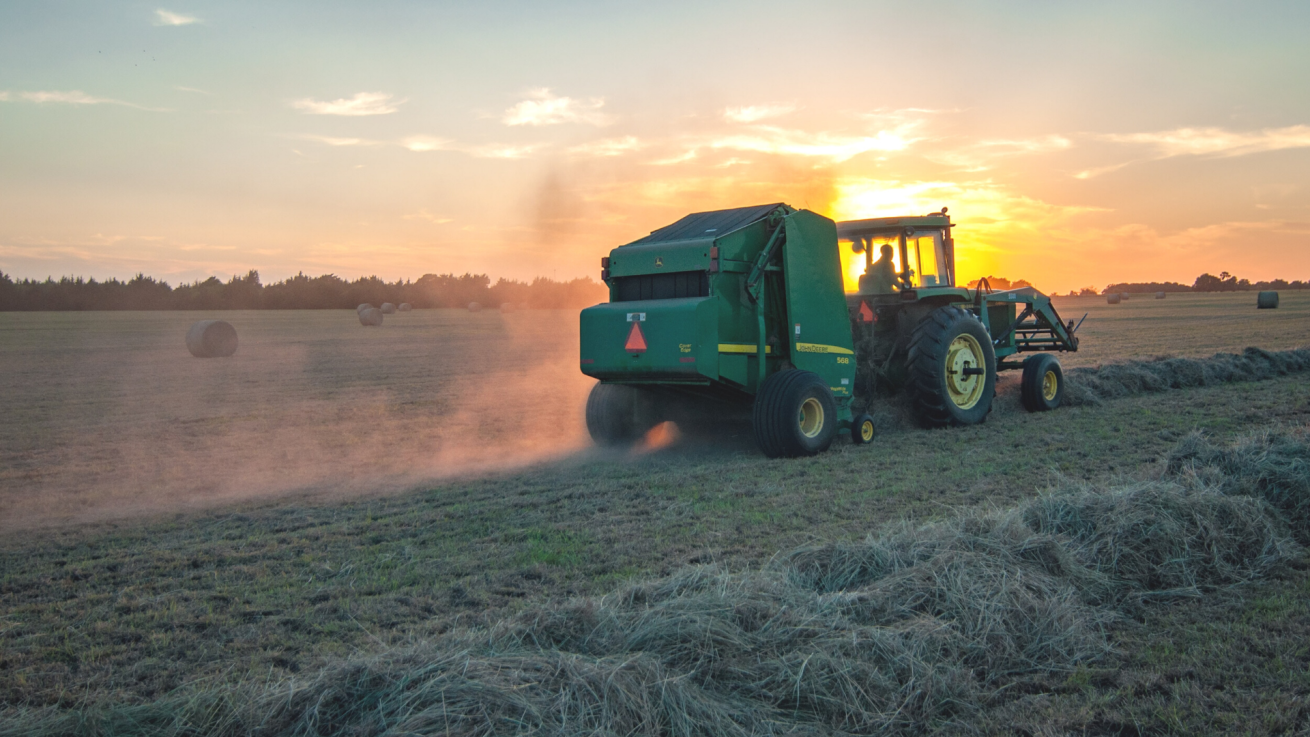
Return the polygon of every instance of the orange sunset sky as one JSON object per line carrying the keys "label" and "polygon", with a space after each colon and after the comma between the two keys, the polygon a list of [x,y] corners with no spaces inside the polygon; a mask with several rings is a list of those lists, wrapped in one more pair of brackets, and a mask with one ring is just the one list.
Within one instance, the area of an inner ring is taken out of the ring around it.
{"label": "orange sunset sky", "polygon": [[486,272],[494,278],[597,276],[600,255],[692,211],[783,201],[840,219],[923,213],[946,205],[955,219],[960,278],[991,274],[1028,279],[1049,292],[1120,281],[1182,280],[1225,270],[1249,279],[1310,279],[1310,3],[765,2],[345,3],[168,2],[167,7],[131,2],[11,2],[0,5],[0,269],[14,278],[71,275],[126,278],[140,271],[175,283],[259,269],[266,283],[296,273],[415,278],[426,272]]}

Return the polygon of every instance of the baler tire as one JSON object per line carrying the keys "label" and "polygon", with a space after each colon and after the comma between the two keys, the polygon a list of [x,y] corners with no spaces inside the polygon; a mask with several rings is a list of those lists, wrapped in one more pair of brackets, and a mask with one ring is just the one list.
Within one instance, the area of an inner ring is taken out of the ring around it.
{"label": "baler tire", "polygon": [[[978,319],[958,306],[943,306],[929,313],[913,330],[908,349],[906,364],[908,379],[906,389],[920,424],[929,427],[963,426],[983,423],[990,412],[995,391],[996,359],[991,337]],[[957,340],[983,354],[983,384],[967,407],[953,399],[946,363],[952,357],[952,347]]]}
{"label": "baler tire", "polygon": [[588,432],[597,445],[613,447],[632,444],[648,429],[640,426],[638,415],[639,390],[627,385],[598,383],[592,389],[588,397],[585,414]]}
{"label": "baler tire", "polygon": [[1059,407],[1062,402],[1064,383],[1061,365],[1054,355],[1043,353],[1039,353],[1026,358],[1023,364],[1021,386],[1021,397],[1024,407],[1030,412],[1050,411]]}
{"label": "baler tire", "polygon": [[[766,378],[756,396],[752,412],[753,433],[758,446],[769,458],[811,456],[823,452],[830,446],[836,432],[837,408],[831,390],[818,374],[801,370],[778,371]],[[816,423],[809,431],[805,429],[806,423]]]}
{"label": "baler tire", "polygon": [[852,420],[851,429],[851,436],[853,444],[859,445],[870,443],[876,436],[876,427],[871,416],[867,413],[858,415]]}

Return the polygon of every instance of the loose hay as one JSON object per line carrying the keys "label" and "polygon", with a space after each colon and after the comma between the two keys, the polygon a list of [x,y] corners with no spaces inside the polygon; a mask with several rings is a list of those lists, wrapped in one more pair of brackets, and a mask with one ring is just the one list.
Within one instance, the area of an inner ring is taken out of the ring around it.
{"label": "loose hay", "polygon": [[1213,488],[1227,494],[1246,496],[1262,499],[1280,512],[1301,542],[1310,542],[1310,429],[1301,428],[1293,430],[1267,430],[1246,436],[1231,446],[1216,445],[1200,432],[1193,432],[1176,446],[1167,459],[1167,474],[1185,483]]}
{"label": "loose hay", "polygon": [[1249,347],[1240,354],[1219,353],[1207,359],[1167,358],[1102,365],[1096,368],[1076,368],[1067,370],[1064,403],[1071,406],[1100,404],[1104,400],[1176,389],[1267,379],[1310,370],[1310,348],[1276,352]]}
{"label": "loose hay", "polygon": [[186,344],[189,351],[193,356],[200,358],[228,357],[234,354],[238,346],[238,337],[235,328],[227,322],[220,320],[204,320],[193,324],[186,336]]}
{"label": "loose hay", "polygon": [[1257,577],[1301,552],[1266,499],[1307,486],[1308,437],[1300,433],[1261,434],[1224,448],[1190,436],[1171,454],[1165,480],[1104,489],[1082,484],[1059,488],[1009,510],[971,511],[928,526],[892,525],[863,540],[804,547],[758,571],[736,574],[705,566],[687,568],[667,578],[633,584],[607,596],[534,607],[488,628],[456,630],[432,643],[333,665],[306,681],[182,692],[152,704],[105,710],[31,712],[0,727],[0,734],[106,733],[303,735],[502,734],[594,735],[760,735],[828,733],[921,733],[958,726],[1017,677],[1069,671],[1108,652],[1106,625],[1150,598],[1188,596]]}
{"label": "loose hay", "polygon": [[362,310],[358,313],[360,323],[364,326],[381,326],[383,322],[383,313],[379,308],[370,308]]}

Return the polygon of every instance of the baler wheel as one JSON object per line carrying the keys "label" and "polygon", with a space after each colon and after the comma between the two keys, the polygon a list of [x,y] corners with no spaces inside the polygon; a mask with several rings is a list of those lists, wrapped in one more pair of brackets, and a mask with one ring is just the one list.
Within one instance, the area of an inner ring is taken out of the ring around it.
{"label": "baler wheel", "polygon": [[645,399],[641,390],[627,385],[598,383],[592,388],[587,401],[585,414],[587,427],[593,441],[602,446],[618,446],[633,443],[657,423],[647,410]]}
{"label": "baler wheel", "polygon": [[874,425],[873,418],[868,414],[860,414],[853,419],[851,426],[851,432],[852,442],[857,445],[870,443],[876,436],[876,426]]}
{"label": "baler wheel", "polygon": [[825,451],[830,445],[836,432],[837,416],[836,403],[829,388],[820,376],[812,372],[799,370],[778,371],[767,377],[756,396],[753,409],[753,427],[756,443],[766,455],[773,458],[784,457],[810,456]]}
{"label": "baler wheel", "polygon": [[995,390],[996,360],[991,338],[979,320],[958,306],[943,306],[928,314],[914,329],[910,340],[906,364],[908,376],[907,390],[921,424],[930,427],[960,426],[983,423],[990,411]]}
{"label": "baler wheel", "polygon": [[1024,407],[1030,412],[1049,411],[1058,408],[1062,401],[1064,386],[1062,370],[1059,362],[1053,355],[1045,353],[1037,353],[1024,360],[1021,387],[1021,396]]}

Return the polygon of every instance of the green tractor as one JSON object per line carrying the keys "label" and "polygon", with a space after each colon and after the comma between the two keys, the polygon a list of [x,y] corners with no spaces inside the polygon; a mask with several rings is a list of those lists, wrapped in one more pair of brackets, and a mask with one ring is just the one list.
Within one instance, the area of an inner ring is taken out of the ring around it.
{"label": "green tractor", "polygon": [[[591,437],[602,446],[632,443],[660,422],[749,416],[756,444],[770,458],[812,455],[826,450],[838,432],[849,432],[855,444],[871,442],[876,430],[867,410],[876,394],[907,392],[920,422],[929,428],[983,423],[990,410],[998,371],[1023,368],[1022,401],[1030,411],[1052,410],[1060,405],[1064,381],[1058,360],[1047,351],[1077,351],[1076,327],[1062,322],[1048,298],[1031,288],[991,292],[985,282],[975,289],[955,287],[953,226],[945,210],[922,217],[883,218],[836,223],[813,212],[774,204],[693,214],[612,251],[602,262],[602,279],[610,289],[610,301],[581,311],[581,370],[599,381],[588,398],[585,417]],[[846,294],[842,260],[864,266],[858,290]]]}

